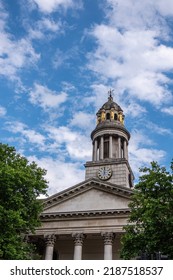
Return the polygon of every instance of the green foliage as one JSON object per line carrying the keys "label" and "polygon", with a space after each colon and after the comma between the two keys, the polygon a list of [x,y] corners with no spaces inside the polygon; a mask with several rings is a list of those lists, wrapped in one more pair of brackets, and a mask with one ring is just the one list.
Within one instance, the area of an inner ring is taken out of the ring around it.
{"label": "green foliage", "polygon": [[151,168],[141,168],[139,172],[143,172],[139,180],[139,182],[135,187],[132,201],[129,205],[131,212],[129,220],[129,224],[125,227],[125,233],[122,238],[122,243],[121,258],[128,259],[135,258],[141,252],[147,251],[150,255],[160,251],[163,254],[168,255],[169,259],[173,259],[173,163],[171,163],[171,170],[169,173],[164,167],[160,167],[156,162],[151,162]]}
{"label": "green foliage", "polygon": [[27,159],[16,153],[15,148],[0,143],[0,259],[26,259],[31,258],[33,248],[24,241],[24,236],[29,232],[33,232],[36,227],[40,225],[39,216],[42,210],[42,202],[36,198],[41,194],[45,195],[47,188],[47,182],[44,178],[46,171],[40,168],[33,162],[29,163]]}

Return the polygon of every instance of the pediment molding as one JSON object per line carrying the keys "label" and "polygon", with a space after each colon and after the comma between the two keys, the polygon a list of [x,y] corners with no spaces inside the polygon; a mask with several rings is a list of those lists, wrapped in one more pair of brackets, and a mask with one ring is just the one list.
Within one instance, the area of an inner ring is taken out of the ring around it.
{"label": "pediment molding", "polygon": [[105,192],[120,196],[125,198],[130,199],[131,195],[133,194],[133,190],[125,187],[120,186],[110,183],[102,182],[94,178],[91,178],[78,184],[74,186],[56,194],[46,199],[45,200],[43,204],[44,206],[44,210],[48,209],[53,206],[65,201],[77,195],[90,189],[98,189]]}

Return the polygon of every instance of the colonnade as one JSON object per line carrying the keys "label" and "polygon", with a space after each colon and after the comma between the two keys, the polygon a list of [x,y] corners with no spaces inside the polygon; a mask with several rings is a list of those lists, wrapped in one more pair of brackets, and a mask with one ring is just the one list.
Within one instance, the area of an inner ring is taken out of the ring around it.
{"label": "colonnade", "polygon": [[[116,139],[111,135],[107,136],[103,135],[104,136],[97,137],[93,142],[93,156],[92,160],[95,161],[103,160],[105,158],[104,155],[104,142],[106,138],[108,142],[108,151],[107,158],[115,158],[115,156],[113,156],[113,139]],[[126,139],[119,136],[117,137],[118,149],[116,153],[116,158],[124,158],[128,160],[128,143]]]}
{"label": "colonnade", "polygon": [[[105,232],[101,234],[103,240],[104,248],[104,260],[112,260],[112,250],[113,242],[115,237],[115,233],[109,232]],[[73,233],[72,236],[74,243],[74,252],[73,259],[76,260],[82,260],[82,251],[83,243],[86,237],[86,235],[82,233]],[[52,234],[53,235],[46,235],[45,238],[46,247],[45,250],[45,260],[51,260],[53,259],[53,255],[54,247],[56,240],[56,235]]]}

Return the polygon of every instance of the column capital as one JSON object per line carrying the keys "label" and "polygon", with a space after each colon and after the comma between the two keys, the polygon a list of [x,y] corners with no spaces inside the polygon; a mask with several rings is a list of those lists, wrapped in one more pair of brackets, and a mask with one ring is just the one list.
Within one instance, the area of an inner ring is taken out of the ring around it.
{"label": "column capital", "polygon": [[74,240],[75,245],[82,246],[83,244],[83,242],[86,237],[86,235],[82,233],[73,233],[72,236]]}
{"label": "column capital", "polygon": [[104,241],[104,245],[112,245],[115,238],[115,233],[111,232],[104,232],[100,235],[102,235]]}
{"label": "column capital", "polygon": [[49,246],[54,246],[56,239],[56,238],[55,234],[49,234],[44,236],[46,245]]}

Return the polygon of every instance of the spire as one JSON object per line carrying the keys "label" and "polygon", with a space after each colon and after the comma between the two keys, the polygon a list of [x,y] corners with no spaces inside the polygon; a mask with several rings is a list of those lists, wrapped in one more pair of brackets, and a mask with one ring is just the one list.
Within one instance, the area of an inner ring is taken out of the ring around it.
{"label": "spire", "polygon": [[108,100],[113,101],[113,94],[114,90],[112,89],[111,88],[108,92]]}

